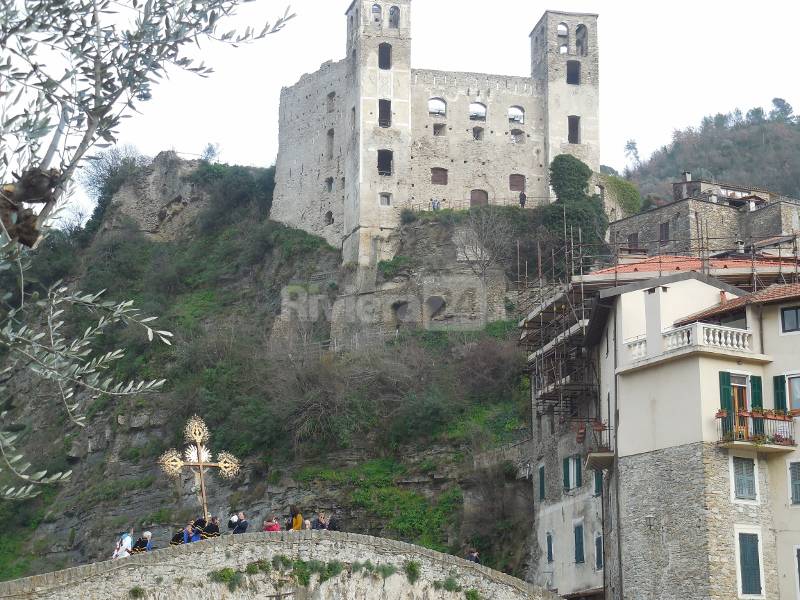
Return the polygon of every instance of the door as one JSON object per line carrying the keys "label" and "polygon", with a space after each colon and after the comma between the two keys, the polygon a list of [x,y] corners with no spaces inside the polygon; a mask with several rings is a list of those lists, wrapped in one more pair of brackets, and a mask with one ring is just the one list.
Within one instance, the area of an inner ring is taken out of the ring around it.
{"label": "door", "polygon": [[488,205],[488,193],[484,190],[472,190],[470,198],[470,206],[472,207]]}
{"label": "door", "polygon": [[748,385],[747,376],[731,374],[732,397],[734,421],[734,439],[741,440],[750,438],[750,424],[752,421],[749,417],[743,416],[739,416],[739,412],[748,412],[750,409],[748,395]]}

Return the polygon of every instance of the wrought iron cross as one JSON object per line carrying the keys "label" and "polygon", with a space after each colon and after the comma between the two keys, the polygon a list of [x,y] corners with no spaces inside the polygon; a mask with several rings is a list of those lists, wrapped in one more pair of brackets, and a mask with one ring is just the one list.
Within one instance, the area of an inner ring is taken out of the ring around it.
{"label": "wrought iron cross", "polygon": [[212,462],[211,451],[206,447],[210,434],[208,428],[202,419],[196,415],[188,420],[184,432],[187,445],[182,455],[178,450],[174,449],[167,450],[159,459],[159,463],[164,471],[169,477],[176,478],[180,476],[183,468],[189,468],[199,476],[202,504],[204,519],[209,519],[204,477],[204,469],[217,468],[223,478],[232,479],[240,472],[240,461],[230,453],[224,451],[219,453],[216,462]]}

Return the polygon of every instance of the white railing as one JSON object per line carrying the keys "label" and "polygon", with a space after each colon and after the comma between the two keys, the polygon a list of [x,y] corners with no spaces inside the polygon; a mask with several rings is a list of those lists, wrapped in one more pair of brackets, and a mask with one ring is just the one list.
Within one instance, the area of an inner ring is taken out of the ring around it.
{"label": "white railing", "polygon": [[[705,323],[695,323],[662,332],[662,341],[663,355],[685,348],[713,348],[730,351],[743,352],[753,352],[753,331]],[[629,364],[639,361],[654,355],[648,353],[646,338],[642,336],[626,342],[628,360]]]}

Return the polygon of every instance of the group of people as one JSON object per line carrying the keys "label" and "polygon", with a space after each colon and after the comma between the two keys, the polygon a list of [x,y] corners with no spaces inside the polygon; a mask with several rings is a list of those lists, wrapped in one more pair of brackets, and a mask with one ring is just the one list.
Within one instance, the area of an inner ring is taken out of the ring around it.
{"label": "group of people", "polygon": [[[271,519],[263,521],[263,532],[285,531],[297,531],[306,529],[325,530],[339,530],[336,520],[328,517],[324,511],[318,511],[316,517],[311,520],[304,519],[297,506],[292,505],[282,528],[277,515],[272,515]],[[203,540],[220,536],[221,532],[218,517],[213,516],[206,520],[203,516],[188,522],[186,526],[176,531],[169,543],[173,546],[197,542]],[[152,551],[152,532],[146,531],[135,542],[133,541],[134,529],[130,529],[119,534],[112,558],[123,558],[138,553]],[[228,530],[231,534],[241,534],[247,531],[249,525],[244,511],[230,516],[227,526]]]}

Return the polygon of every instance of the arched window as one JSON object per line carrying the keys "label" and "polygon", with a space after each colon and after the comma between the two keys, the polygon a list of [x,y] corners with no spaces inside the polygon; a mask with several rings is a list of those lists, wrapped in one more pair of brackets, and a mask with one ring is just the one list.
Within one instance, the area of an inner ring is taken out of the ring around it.
{"label": "arched window", "polygon": [[378,4],[374,4],[372,8],[372,20],[374,25],[379,26],[382,24],[382,7]]}
{"label": "arched window", "polygon": [[484,190],[476,189],[471,191],[470,196],[470,207],[483,206],[488,205],[489,202],[488,197],[488,193]]}
{"label": "arched window", "polygon": [[567,63],[567,83],[573,85],[580,85],[581,81],[581,63],[576,60],[568,60]]}
{"label": "arched window", "polygon": [[510,122],[520,124],[524,123],[525,112],[523,108],[519,106],[511,106],[508,111],[508,118]]}
{"label": "arched window", "polygon": [[381,43],[378,48],[378,55],[379,69],[383,70],[387,70],[391,69],[392,65],[392,48],[391,44],[385,43]]}
{"label": "arched window", "polygon": [[437,97],[433,97],[428,100],[428,107],[429,115],[435,116],[446,117],[446,110],[447,106],[445,100]]}
{"label": "arched window", "polygon": [[400,18],[400,9],[396,6],[392,6],[389,11],[389,28],[395,29],[399,28]]}
{"label": "arched window", "polygon": [[327,211],[324,217],[324,222],[326,226],[334,223],[334,219],[333,216],[332,211]]}
{"label": "arched window", "polygon": [[426,307],[429,319],[433,319],[442,315],[442,314],[446,308],[446,302],[442,296],[430,296],[425,302]]}
{"label": "arched window", "polygon": [[477,121],[486,121],[487,109],[484,104],[478,102],[474,102],[469,104],[469,114],[470,120]]}
{"label": "arched window", "polygon": [[581,56],[587,56],[588,52],[588,30],[585,25],[581,24],[576,29],[575,35],[576,37],[576,53]]}
{"label": "arched window", "polygon": [[526,140],[525,132],[519,129],[513,129],[510,133],[510,139],[513,144],[524,144]]}
{"label": "arched window", "polygon": [[519,174],[513,174],[509,176],[509,187],[510,191],[519,192],[524,192],[526,188],[526,179],[525,175]]}
{"label": "arched window", "polygon": [[448,185],[448,173],[447,169],[441,168],[431,168],[431,183],[437,185]]}
{"label": "arched window", "polygon": [[567,54],[569,51],[569,29],[567,25],[563,22],[558,24],[557,31],[557,41],[559,49],[559,54]]}

